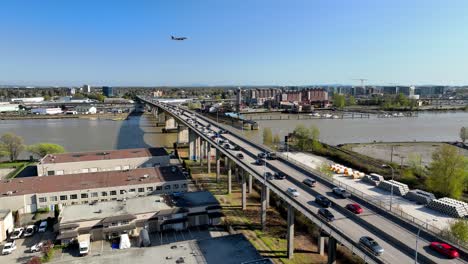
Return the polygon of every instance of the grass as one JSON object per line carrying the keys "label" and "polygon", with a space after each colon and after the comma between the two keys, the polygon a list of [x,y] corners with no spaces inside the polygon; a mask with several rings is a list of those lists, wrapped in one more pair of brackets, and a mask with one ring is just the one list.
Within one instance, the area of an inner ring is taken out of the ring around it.
{"label": "grass", "polygon": [[14,162],[7,161],[9,162],[1,162],[0,165],[0,169],[7,168],[16,168],[23,165],[27,163],[29,163],[29,161],[12,161]]}

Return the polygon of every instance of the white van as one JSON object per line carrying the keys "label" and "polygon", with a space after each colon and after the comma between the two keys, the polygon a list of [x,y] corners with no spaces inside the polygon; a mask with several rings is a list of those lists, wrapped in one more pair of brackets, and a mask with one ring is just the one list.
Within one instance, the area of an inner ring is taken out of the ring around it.
{"label": "white van", "polygon": [[78,236],[79,250],[80,256],[84,256],[88,254],[89,253],[90,239],[90,234],[83,234]]}
{"label": "white van", "polygon": [[43,233],[46,232],[48,224],[47,225],[47,221],[42,221],[40,224],[38,231],[39,233]]}

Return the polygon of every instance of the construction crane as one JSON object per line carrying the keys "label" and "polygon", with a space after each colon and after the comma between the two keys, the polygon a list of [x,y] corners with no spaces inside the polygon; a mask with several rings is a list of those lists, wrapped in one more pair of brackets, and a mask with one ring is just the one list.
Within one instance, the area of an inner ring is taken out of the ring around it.
{"label": "construction crane", "polygon": [[358,79],[352,79],[355,80],[359,80],[361,83],[361,87],[364,88],[366,88],[364,86],[364,82],[368,80],[369,79],[360,78],[356,78]]}

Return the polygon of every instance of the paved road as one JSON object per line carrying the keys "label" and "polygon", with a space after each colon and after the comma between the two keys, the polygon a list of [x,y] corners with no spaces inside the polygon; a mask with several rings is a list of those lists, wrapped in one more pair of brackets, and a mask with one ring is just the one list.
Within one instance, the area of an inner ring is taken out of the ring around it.
{"label": "paved road", "polygon": [[[365,212],[360,215],[350,215],[343,209],[346,204],[354,202],[348,199],[340,199],[331,195],[331,189],[324,185],[319,184],[312,190],[302,184],[296,184],[301,181],[310,177],[279,160],[268,161],[268,167],[254,165],[254,159],[250,156],[255,156],[263,150],[261,150],[230,134],[221,135],[232,143],[241,147],[245,158],[235,162],[241,162],[248,166],[262,176],[265,170],[269,171],[276,170],[281,171],[290,176],[284,180],[274,180],[270,182],[280,189],[286,191],[288,187],[293,187],[300,191],[300,195],[296,200],[307,207],[307,208],[316,214],[320,207],[314,202],[316,192],[324,195],[338,205],[330,209],[337,219],[331,223],[333,225],[355,241],[358,241],[361,236],[367,235],[376,239],[385,250],[384,254],[380,257],[384,262],[391,263],[414,263],[414,250],[416,242],[416,235],[398,225],[398,224],[387,219],[371,209],[362,206]],[[436,263],[468,263],[460,259],[451,260],[439,255],[426,247],[430,242],[420,238],[418,251],[419,257],[419,262],[424,264],[424,257]],[[395,245],[385,238],[381,238],[383,232],[400,243],[399,245]],[[186,120],[195,116],[186,112],[185,116],[178,116]],[[198,122],[205,126],[209,123],[201,118],[197,118]],[[405,247],[411,251],[410,254],[403,250]],[[211,130],[218,131],[218,129],[213,125]],[[234,154],[238,151],[228,150]]]}

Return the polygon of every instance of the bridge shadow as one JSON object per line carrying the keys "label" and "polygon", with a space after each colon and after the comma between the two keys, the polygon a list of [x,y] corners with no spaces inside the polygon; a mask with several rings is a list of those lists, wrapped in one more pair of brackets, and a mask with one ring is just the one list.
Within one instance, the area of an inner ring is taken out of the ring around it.
{"label": "bridge shadow", "polygon": [[146,133],[143,128],[151,127],[151,119],[141,113],[135,113],[131,115],[130,114],[127,120],[122,122],[116,141],[116,149],[141,148],[147,148],[152,147],[144,141],[144,137]]}

